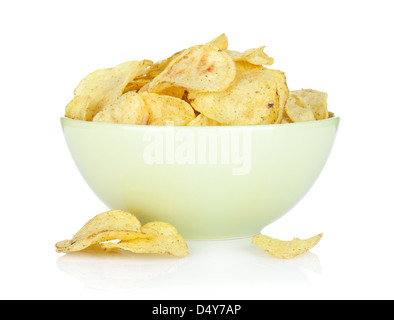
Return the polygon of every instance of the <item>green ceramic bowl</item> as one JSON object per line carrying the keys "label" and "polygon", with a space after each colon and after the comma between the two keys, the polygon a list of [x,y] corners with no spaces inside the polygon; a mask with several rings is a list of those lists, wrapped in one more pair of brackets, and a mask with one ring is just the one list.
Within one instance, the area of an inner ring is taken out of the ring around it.
{"label": "green ceramic bowl", "polygon": [[121,125],[80,121],[62,117],[61,122],[68,147],[80,172],[95,194],[111,209],[122,209],[133,213],[144,223],[156,220],[168,222],[176,227],[185,239],[222,239],[252,236],[259,233],[262,228],[284,215],[303,198],[318,177],[328,158],[334,142],[339,122],[339,117],[318,121],[289,124],[250,126],[194,127]]}

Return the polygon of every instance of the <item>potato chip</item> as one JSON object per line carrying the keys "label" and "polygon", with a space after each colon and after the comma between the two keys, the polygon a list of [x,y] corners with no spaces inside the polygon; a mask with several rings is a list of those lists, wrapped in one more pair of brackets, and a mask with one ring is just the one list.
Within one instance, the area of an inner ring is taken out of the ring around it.
{"label": "potato chip", "polygon": [[147,233],[141,230],[141,223],[133,214],[120,210],[111,210],[97,215],[85,224],[74,236],[71,240],[64,240],[56,243],[57,252],[73,252],[82,250],[90,246],[106,241],[118,239],[121,240],[129,240],[137,238],[151,238],[155,235],[151,232]]}
{"label": "potato chip", "polygon": [[293,240],[289,241],[278,240],[262,234],[254,236],[252,239],[252,243],[257,246],[261,248],[266,252],[275,257],[285,259],[289,259],[304,253],[308,251],[314,247],[320,240],[323,234],[321,233],[308,239],[302,239],[294,238]]}
{"label": "potato chip", "polygon": [[158,93],[166,88],[170,86],[175,86],[183,88],[186,90],[195,90],[205,92],[211,92],[225,90],[233,80],[236,74],[235,64],[230,56],[226,52],[221,50],[214,45],[208,44],[203,45],[198,45],[185,50],[168,64],[166,68],[147,85],[142,88],[141,91],[154,92]]}
{"label": "potato chip", "polygon": [[191,103],[192,107],[209,118],[226,125],[252,125],[280,123],[288,96],[288,90],[284,73],[277,70],[266,69],[260,66],[251,65],[253,64],[236,62],[237,74],[234,80],[231,84],[228,89],[220,92],[199,92],[193,91],[189,92],[188,97]]}
{"label": "potato chip", "polygon": [[302,89],[300,90],[290,91],[290,97],[294,99],[297,105],[311,110],[316,120],[328,119],[327,98],[328,97],[327,93],[311,89]]}
{"label": "potato chip", "polygon": [[228,47],[228,40],[227,36],[223,33],[208,43],[209,44],[213,45],[217,47],[221,50],[226,50]]}
{"label": "potato chip", "polygon": [[283,113],[282,119],[280,123],[284,124],[287,123],[293,123],[293,122],[287,114],[286,109],[286,107]]}
{"label": "potato chip", "polygon": [[123,93],[125,93],[129,91],[137,91],[141,89],[142,87],[150,82],[150,80],[144,79],[136,79],[134,80],[133,80],[126,85],[123,91]]}
{"label": "potato chip", "polygon": [[161,126],[184,126],[188,125],[189,121],[176,115],[169,115],[159,118],[157,118],[149,123],[150,125]]}
{"label": "potato chip", "polygon": [[73,100],[68,103],[66,107],[65,116],[70,118],[73,119],[81,120],[85,120],[89,121],[92,120],[97,111],[96,106],[92,104],[92,98],[89,96],[77,96],[73,98]]}
{"label": "potato chip", "polygon": [[[145,70],[144,70],[134,79],[140,79],[151,80],[161,73],[168,65],[168,64],[184,52],[186,50],[182,50],[175,53],[167,59],[161,60],[155,63]],[[221,35],[217,37],[208,43],[217,47],[221,50],[226,50],[228,45],[228,40],[226,35],[225,34],[221,34]]]}
{"label": "potato chip", "polygon": [[96,115],[93,119],[94,122],[119,123],[120,124],[134,124],[138,125],[147,124],[149,117],[149,113],[147,108],[143,100],[139,95],[139,94],[133,91],[129,91],[121,96],[111,104],[107,105],[99,112]]}
{"label": "potato chip", "polygon": [[137,74],[148,66],[152,64],[152,61],[147,60],[133,61],[123,63],[111,68],[97,70],[91,73],[80,81],[74,92],[74,97],[84,97],[89,96],[91,100],[87,111],[80,111],[74,113],[78,115],[85,115],[85,118],[74,118],[76,119],[90,121],[104,106],[114,102],[118,98],[122,95],[128,83],[132,81]]}
{"label": "potato chip", "polygon": [[141,227],[141,231],[147,234],[154,232],[158,233],[157,237],[146,239],[141,238],[128,241],[121,241],[117,243],[104,243],[101,245],[105,250],[121,249],[130,251],[136,253],[146,253],[169,254],[178,257],[184,257],[189,254],[188,247],[182,236],[178,233],[177,229],[168,223],[155,221],[154,222],[150,222]]}
{"label": "potato chip", "polygon": [[265,46],[264,46],[257,48],[253,48],[241,53],[241,52],[230,50],[228,52],[233,59],[237,62],[247,62],[256,65],[264,65],[269,66],[273,64],[274,63],[274,59],[265,54],[264,51]]}
{"label": "potato chip", "polygon": [[171,121],[177,118],[184,121],[184,125],[186,124],[195,118],[195,113],[192,107],[188,103],[181,99],[169,96],[152,93],[142,92],[144,93],[139,93],[145,104],[149,113],[149,120],[148,124],[156,124],[159,118],[162,126],[166,119]]}
{"label": "potato chip", "polygon": [[219,126],[222,125],[218,122],[209,118],[204,115],[200,113],[197,117],[188,123],[187,126]]}
{"label": "potato chip", "polygon": [[140,72],[135,78],[135,80],[142,80],[140,79],[147,80],[151,80],[155,78],[158,75],[167,67],[169,63],[179,56],[184,50],[183,50],[173,54],[173,55],[166,59],[162,60],[159,61],[153,64],[148,68],[141,71]]}
{"label": "potato chip", "polygon": [[327,101],[327,95],[326,93],[310,89],[304,90],[303,88],[302,90],[290,91],[289,96],[285,110],[290,119],[294,122],[299,122],[319,120],[326,119],[328,118]]}
{"label": "potato chip", "polygon": [[309,108],[305,106],[299,104],[299,99],[297,99],[297,97],[291,95],[289,98],[285,107],[285,111],[289,118],[293,122],[301,122],[312,121],[316,120],[314,116],[313,111]]}
{"label": "potato chip", "polygon": [[166,95],[177,98],[182,99],[183,99],[184,96],[186,91],[182,88],[174,86],[172,86],[165,89],[160,92],[160,95]]}

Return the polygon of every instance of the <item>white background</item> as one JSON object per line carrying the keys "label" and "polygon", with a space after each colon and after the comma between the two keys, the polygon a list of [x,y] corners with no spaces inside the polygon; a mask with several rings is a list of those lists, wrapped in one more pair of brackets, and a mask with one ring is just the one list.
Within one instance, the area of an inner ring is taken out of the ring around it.
{"label": "white background", "polygon": [[[249,0],[235,1],[38,1],[2,1],[0,5],[1,58],[0,63],[1,210],[0,299],[319,299],[392,299],[394,281],[393,136],[394,111],[393,98],[393,23],[391,1],[253,1]],[[229,38],[229,48],[241,51],[265,44],[267,53],[276,59],[273,67],[286,72],[289,89],[312,88],[328,92],[330,109],[342,117],[335,146],[323,172],[311,191],[291,212],[264,229],[264,233],[281,239],[304,238],[323,232],[323,239],[311,252],[290,260],[274,259],[250,244],[250,239],[223,241],[189,241],[190,254],[185,260],[159,256],[74,254],[66,255],[55,253],[55,242],[71,237],[87,220],[107,209],[91,191],[80,175],[66,147],[59,120],[79,80],[92,71],[130,60],[144,59],[159,60],[189,46],[206,42],[224,32]]]}

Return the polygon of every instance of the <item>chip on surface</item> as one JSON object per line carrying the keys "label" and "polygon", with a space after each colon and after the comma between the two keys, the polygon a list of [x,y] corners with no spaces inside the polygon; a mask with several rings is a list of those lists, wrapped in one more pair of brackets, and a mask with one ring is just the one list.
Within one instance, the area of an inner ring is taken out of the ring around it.
{"label": "chip on surface", "polygon": [[184,257],[188,255],[189,251],[186,243],[175,227],[167,223],[155,221],[146,224],[141,227],[141,231],[147,234],[154,232],[158,233],[157,237],[146,239],[141,238],[128,241],[121,241],[117,243],[105,243],[101,244],[102,248],[109,250],[118,249],[122,249],[137,253],[148,253],[169,254],[178,257]]}
{"label": "chip on surface", "polygon": [[165,95],[161,95],[154,93],[142,92],[144,93],[139,93],[140,97],[142,98],[149,113],[149,119],[148,124],[157,124],[158,121],[161,125],[165,124],[166,120],[172,121],[177,118],[180,121],[184,121],[182,125],[186,125],[189,122],[195,118],[195,113],[193,109],[187,102],[183,100],[178,98]]}
{"label": "chip on surface", "polygon": [[118,239],[121,240],[128,240],[138,238],[152,238],[153,232],[145,233],[141,230],[141,223],[133,214],[120,210],[111,210],[97,215],[86,223],[73,237],[71,240],[64,240],[56,243],[57,252],[73,252],[82,250],[90,246],[106,241]]}
{"label": "chip on surface", "polygon": [[280,123],[288,96],[288,91],[285,74],[277,70],[266,69],[260,66],[256,66],[248,63],[236,62],[237,74],[234,80],[231,84],[228,89],[218,92],[197,92],[193,91],[189,92],[188,97],[194,109],[195,109],[209,118],[225,125],[254,125]]}
{"label": "chip on surface", "polygon": [[314,247],[320,240],[322,236],[322,232],[320,234],[304,240],[296,238],[290,241],[286,241],[275,239],[265,235],[257,235],[252,238],[252,243],[262,249],[266,252],[275,257],[283,259],[289,259],[304,253],[308,251]]}
{"label": "chip on surface", "polygon": [[208,44],[203,45],[197,45],[185,50],[169,63],[164,70],[151,81],[148,85],[143,87],[140,91],[154,92],[158,93],[170,86],[175,86],[183,88],[187,90],[195,90],[204,92],[208,92],[224,90],[230,85],[236,75],[236,71],[234,62],[227,52],[220,50],[216,45]]}
{"label": "chip on surface", "polygon": [[133,91],[129,91],[122,95],[112,103],[103,107],[101,111],[97,113],[93,119],[94,122],[118,123],[121,124],[131,124],[142,125],[147,123],[149,119],[149,113],[147,108],[143,100],[139,95],[139,94]]}

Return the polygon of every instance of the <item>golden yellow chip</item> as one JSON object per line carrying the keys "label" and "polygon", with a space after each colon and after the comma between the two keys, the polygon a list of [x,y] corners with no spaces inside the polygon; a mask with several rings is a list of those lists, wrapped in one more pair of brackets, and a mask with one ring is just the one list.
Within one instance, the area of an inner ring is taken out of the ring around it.
{"label": "golden yellow chip", "polygon": [[136,79],[134,80],[133,80],[127,84],[123,91],[123,93],[125,93],[129,91],[137,91],[143,87],[145,85],[150,82],[150,80],[144,79]]}
{"label": "golden yellow chip", "polygon": [[[185,51],[186,50],[182,50],[175,53],[167,59],[161,60],[155,63],[145,70],[141,71],[136,77],[135,79],[139,80],[137,79],[151,80],[161,73],[168,65],[171,62]],[[217,47],[221,50],[226,50],[228,45],[228,40],[226,35],[225,34],[221,34],[221,35],[217,37],[208,43]]]}
{"label": "golden yellow chip", "polygon": [[143,100],[139,95],[139,94],[133,91],[129,91],[121,96],[111,104],[104,106],[102,110],[96,114],[92,121],[97,122],[115,123],[124,124],[133,124],[142,125],[147,123],[149,119],[149,113],[147,108]]}
{"label": "golden yellow chip", "polygon": [[185,95],[185,91],[184,89],[179,87],[172,86],[160,91],[160,95],[166,95],[177,98],[182,99],[183,99],[184,95]]}
{"label": "golden yellow chip", "polygon": [[327,93],[311,89],[302,89],[300,90],[290,91],[289,97],[292,99],[291,103],[295,103],[296,105],[305,109],[308,109],[312,111],[315,120],[320,120],[327,119],[329,115],[327,107],[327,97],[328,97]]}
{"label": "golden yellow chip", "polygon": [[288,96],[288,91],[285,74],[277,70],[266,69],[262,67],[243,62],[236,63],[237,69],[237,74],[234,80],[231,84],[228,89],[218,92],[197,92],[193,91],[189,92],[188,97],[191,103],[192,107],[209,118],[225,125],[252,125],[280,123]]}
{"label": "golden yellow chip", "polygon": [[68,103],[66,107],[65,116],[69,118],[81,120],[92,120],[97,111],[96,107],[92,103],[92,98],[89,96],[77,96],[73,98],[73,100]]}
{"label": "golden yellow chip", "polygon": [[120,210],[111,210],[97,215],[85,224],[74,236],[71,240],[64,240],[56,243],[57,252],[72,252],[79,251],[101,242],[118,239],[121,240],[128,240],[138,238],[151,238],[155,235],[152,232],[146,233],[141,230],[141,223],[133,214]]}
{"label": "golden yellow chip", "polygon": [[157,237],[146,239],[141,238],[128,241],[121,241],[117,243],[103,243],[101,246],[105,249],[109,250],[118,249],[122,249],[137,253],[148,253],[169,254],[178,257],[184,257],[189,254],[188,247],[184,239],[178,232],[176,228],[167,223],[154,221],[155,222],[150,222],[141,227],[141,231],[147,234],[154,232],[158,233]]}
{"label": "golden yellow chip", "polygon": [[152,64],[152,62],[148,60],[143,60],[141,61],[132,61],[123,63],[111,68],[97,70],[91,73],[80,81],[74,92],[74,97],[84,97],[89,96],[91,100],[88,106],[84,105],[80,105],[80,107],[86,107],[90,109],[87,111],[81,111],[70,113],[66,111],[66,115],[71,116],[75,119],[90,121],[104,106],[114,102],[118,98],[122,95],[129,82],[133,81],[136,75],[148,66]]}
{"label": "golden yellow chip", "polygon": [[218,122],[209,118],[204,115],[200,113],[197,117],[188,123],[187,126],[219,126],[222,125]]}
{"label": "golden yellow chip", "polygon": [[301,103],[297,96],[290,94],[289,98],[285,107],[285,112],[291,120],[293,122],[299,122],[312,121],[316,120],[314,116],[313,112],[310,108],[305,105]]}
{"label": "golden yellow chip", "polygon": [[160,125],[164,125],[166,120],[172,121],[176,118],[184,121],[183,126],[195,118],[195,113],[192,107],[188,103],[181,99],[165,95],[161,95],[154,93],[150,93],[144,92],[139,94],[143,100],[148,110],[149,114],[149,120],[148,124],[157,124],[157,121],[160,121]]}
{"label": "golden yellow chip", "polygon": [[150,66],[150,67],[139,72],[139,73],[135,78],[135,80],[151,80],[153,79],[163,71],[168,65],[168,64],[181,54],[183,50],[173,54],[173,55],[166,59],[158,61]]}
{"label": "golden yellow chip", "polygon": [[293,122],[287,114],[286,109],[285,107],[285,110],[284,110],[282,119],[280,123],[284,124],[287,123],[293,123]]}
{"label": "golden yellow chip", "polygon": [[308,251],[314,247],[320,240],[323,234],[321,233],[308,239],[302,239],[294,238],[293,240],[289,241],[278,240],[262,234],[254,236],[252,239],[252,243],[271,255],[278,258],[287,259],[295,257]]}
{"label": "golden yellow chip", "polygon": [[188,125],[189,121],[176,115],[169,115],[159,118],[157,118],[149,123],[150,125],[161,126],[184,126]]}
{"label": "golden yellow chip", "polygon": [[226,50],[228,47],[228,40],[227,36],[223,33],[208,43],[217,47],[221,50]]}
{"label": "golden yellow chip", "polygon": [[154,92],[158,93],[168,87],[173,86],[184,88],[186,90],[195,90],[205,92],[210,92],[224,90],[230,85],[236,75],[236,71],[234,62],[227,52],[220,50],[217,46],[209,44],[198,45],[185,50],[168,64],[166,68],[147,85],[142,88],[141,91]]}
{"label": "golden yellow chip", "polygon": [[249,49],[244,52],[241,52],[230,50],[228,52],[233,59],[237,62],[247,62],[256,65],[264,65],[269,66],[273,64],[274,63],[274,59],[265,54],[264,51],[265,46],[261,46],[263,47]]}

